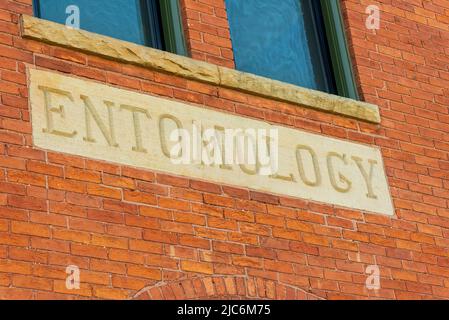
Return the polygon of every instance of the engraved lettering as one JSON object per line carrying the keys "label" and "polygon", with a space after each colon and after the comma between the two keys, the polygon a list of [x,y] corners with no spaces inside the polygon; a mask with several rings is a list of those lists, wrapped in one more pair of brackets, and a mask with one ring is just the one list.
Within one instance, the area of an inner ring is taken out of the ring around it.
{"label": "engraved lettering", "polygon": [[375,194],[373,188],[373,184],[372,179],[373,177],[374,167],[377,163],[377,161],[375,160],[369,159],[368,162],[370,164],[369,175],[363,166],[363,159],[352,155],[352,159],[356,162],[357,166],[361,173],[364,179],[368,192],[366,195],[369,198],[373,199],[377,199],[378,198]]}
{"label": "engraved lettering", "polygon": [[66,118],[65,108],[62,104],[57,107],[52,107],[51,93],[62,96],[64,96],[72,102],[74,101],[73,97],[71,93],[67,91],[56,89],[44,86],[37,86],[44,94],[44,99],[46,122],[46,128],[44,128],[42,132],[56,135],[70,138],[74,137],[77,133],[77,131],[68,132],[60,130],[55,129],[54,125],[54,121],[52,113],[60,114],[61,118]]}
{"label": "engraved lettering", "polygon": [[121,105],[120,109],[122,110],[126,110],[131,112],[133,117],[133,123],[135,139],[135,146],[132,147],[132,150],[138,152],[147,153],[147,150],[143,147],[142,134],[141,124],[139,118],[139,114],[143,114],[149,119],[151,119],[150,112],[146,109],[140,108],[128,105]]}
{"label": "engraved lettering", "polygon": [[389,190],[380,148],[355,142],[328,137],[281,125],[272,125],[266,122],[206,108],[197,107],[188,103],[104,85],[98,83],[47,71],[29,68],[29,90],[33,145],[41,149],[111,162],[122,165],[194,179],[208,180],[219,185],[227,185],[259,192],[282,195],[286,197],[320,202],[335,206],[388,215],[394,215],[395,209]]}
{"label": "engraved lettering", "polygon": [[[256,134],[255,130],[248,129],[243,132],[241,129],[241,134],[238,134],[236,138],[236,145],[235,143],[237,158],[237,162],[241,170],[245,173],[249,175],[255,175],[259,173],[260,164],[256,156],[258,152],[258,148]],[[249,168],[248,169],[248,165],[254,165],[253,169]]]}
{"label": "engraved lettering", "polygon": [[101,118],[101,117],[93,105],[89,97],[84,95],[79,96],[83,100],[85,107],[85,115],[86,135],[83,139],[88,142],[97,142],[93,136],[92,131],[91,117],[93,119],[102,133],[107,142],[109,146],[118,147],[118,145],[116,141],[114,124],[112,107],[114,106],[114,103],[106,100],[104,102],[107,108],[108,114],[108,118],[109,130],[106,126]]}
{"label": "engraved lettering", "polygon": [[220,168],[223,169],[227,170],[231,170],[233,169],[231,165],[226,164],[226,154],[227,150],[225,144],[225,128],[217,125],[216,127],[215,125],[215,129],[217,133],[217,137],[219,141],[220,145],[220,149],[223,151],[221,152],[222,158],[222,164],[220,164]]}
{"label": "engraved lettering", "polygon": [[327,156],[327,164],[329,176],[331,184],[336,191],[343,193],[347,193],[351,189],[352,183],[349,179],[342,174],[343,173],[338,172],[338,178],[340,182],[343,186],[339,185],[337,181],[336,176],[334,165],[332,159],[335,158],[340,160],[346,165],[348,164],[347,157],[346,159],[346,154],[341,155],[341,154],[334,152],[329,152]]}
{"label": "engraved lettering", "polygon": [[[298,168],[299,173],[302,181],[308,186],[315,187],[320,185],[321,183],[321,174],[316,153],[315,152],[312,148],[306,145],[298,145],[296,149],[296,156]],[[313,180],[308,179],[305,172],[304,167],[304,166],[301,154],[301,150],[307,151],[310,154],[312,161],[314,171],[315,179]]]}
{"label": "engraved lettering", "polygon": [[[171,153],[168,147],[167,139],[170,135],[166,130],[165,120],[166,121],[171,120],[176,126],[179,132],[182,128],[183,129],[181,121],[177,118],[169,114],[164,114],[159,117],[159,129],[160,143],[163,154],[168,158],[171,159],[172,157]],[[181,148],[180,151],[178,155],[178,158],[182,156],[181,152]],[[179,138],[179,142],[180,144],[182,138],[180,135]]]}
{"label": "engraved lettering", "polygon": [[205,129],[202,135],[203,137],[202,160],[202,164],[209,166],[213,166],[217,164],[221,165],[223,159],[222,152],[219,141],[219,138],[216,130],[212,128]]}

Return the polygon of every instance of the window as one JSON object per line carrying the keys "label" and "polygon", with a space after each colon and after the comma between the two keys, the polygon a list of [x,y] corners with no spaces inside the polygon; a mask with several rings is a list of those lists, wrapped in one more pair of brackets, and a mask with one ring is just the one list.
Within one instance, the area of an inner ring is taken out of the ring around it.
{"label": "window", "polygon": [[358,98],[347,48],[338,0],[230,0],[226,1],[236,66],[239,70],[252,73],[309,88],[352,98]]}
{"label": "window", "polygon": [[119,39],[179,54],[186,54],[179,12],[178,0],[55,0],[34,0],[35,15],[41,18],[64,24],[74,15],[79,14],[79,27],[85,30],[105,35]]}

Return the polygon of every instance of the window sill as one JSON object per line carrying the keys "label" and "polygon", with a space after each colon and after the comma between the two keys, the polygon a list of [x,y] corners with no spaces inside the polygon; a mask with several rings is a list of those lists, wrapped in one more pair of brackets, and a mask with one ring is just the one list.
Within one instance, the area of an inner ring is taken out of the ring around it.
{"label": "window sill", "polygon": [[380,116],[378,106],[305,88],[215,65],[185,57],[123,41],[81,30],[70,29],[63,25],[26,15],[21,16],[22,37],[31,39],[80,51],[117,61],[138,65],[142,67],[175,75],[182,77],[236,90],[276,100],[287,102],[321,111],[357,119],[373,123],[380,123]]}

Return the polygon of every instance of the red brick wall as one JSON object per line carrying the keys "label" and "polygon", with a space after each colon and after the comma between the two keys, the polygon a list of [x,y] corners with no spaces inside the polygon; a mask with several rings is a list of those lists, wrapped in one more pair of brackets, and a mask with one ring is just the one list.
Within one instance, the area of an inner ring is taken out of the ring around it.
{"label": "red brick wall", "polygon": [[[195,82],[20,38],[18,19],[20,14],[31,14],[31,0],[0,0],[0,298],[44,299],[49,298],[195,298],[203,297],[314,298],[338,299],[345,298],[449,298],[449,161],[448,157],[449,143],[449,4],[447,0],[417,1],[388,1],[342,0],[356,72],[363,98],[380,106],[382,125],[370,124]],[[116,86],[219,109],[228,112],[381,147],[397,215],[393,218],[334,207],[324,204],[277,196],[152,172],[33,148],[27,94],[26,65],[62,72]],[[192,57],[198,59],[233,66],[223,0],[184,0],[182,5]],[[380,30],[375,32],[365,29],[365,6],[375,3],[382,9]],[[81,268],[81,290],[69,290],[65,288],[66,268],[70,263]],[[375,264],[381,269],[381,290],[373,291],[366,288],[366,266]]]}
{"label": "red brick wall", "polygon": [[185,33],[188,47],[192,58],[231,68],[234,68],[234,60],[228,22],[226,12],[225,0],[180,0],[181,9],[184,19]]}

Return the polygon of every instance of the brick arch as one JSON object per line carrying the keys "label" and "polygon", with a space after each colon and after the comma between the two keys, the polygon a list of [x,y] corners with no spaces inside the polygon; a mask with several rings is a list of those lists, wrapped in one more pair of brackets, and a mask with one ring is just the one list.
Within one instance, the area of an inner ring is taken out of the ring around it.
{"label": "brick arch", "polygon": [[280,284],[274,281],[257,277],[233,276],[206,276],[166,282],[162,282],[143,288],[134,295],[131,299],[138,300],[198,300],[202,299],[219,300],[273,299],[280,300],[321,300],[322,298],[297,287],[284,284]]}

